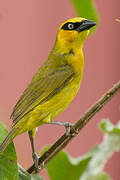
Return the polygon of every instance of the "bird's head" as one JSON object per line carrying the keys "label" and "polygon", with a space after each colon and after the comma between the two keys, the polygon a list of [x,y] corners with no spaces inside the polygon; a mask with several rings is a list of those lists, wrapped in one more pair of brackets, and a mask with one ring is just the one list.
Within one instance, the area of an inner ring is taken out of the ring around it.
{"label": "bird's head", "polygon": [[60,25],[59,29],[58,29],[56,41],[56,46],[58,46],[58,49],[62,51],[66,51],[73,47],[78,48],[82,46],[83,46],[83,44],[87,37],[89,33],[89,29],[94,26],[96,25],[96,23],[92,21],[88,20],[84,18],[78,17],[74,18],[68,20]]}

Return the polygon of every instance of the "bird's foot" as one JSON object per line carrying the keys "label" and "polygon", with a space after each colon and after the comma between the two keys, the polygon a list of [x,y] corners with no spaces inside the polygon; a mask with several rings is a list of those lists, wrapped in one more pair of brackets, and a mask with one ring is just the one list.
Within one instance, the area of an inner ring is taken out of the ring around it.
{"label": "bird's foot", "polygon": [[41,168],[39,168],[39,163],[38,165],[39,161],[39,158],[36,153],[33,153],[32,156],[35,166],[35,170],[37,174],[39,172]]}
{"label": "bird's foot", "polygon": [[78,133],[79,132],[75,130],[71,123],[67,122],[56,122],[52,121],[51,123],[50,121],[50,124],[54,124],[62,126],[64,126],[66,130],[66,136],[71,136],[69,137],[73,136],[73,137],[77,135]]}
{"label": "bird's foot", "polygon": [[72,137],[70,136],[75,137],[78,133],[77,129],[76,131],[75,128],[71,125],[73,124],[66,122],[68,123],[64,123],[64,125],[66,129],[66,136]]}

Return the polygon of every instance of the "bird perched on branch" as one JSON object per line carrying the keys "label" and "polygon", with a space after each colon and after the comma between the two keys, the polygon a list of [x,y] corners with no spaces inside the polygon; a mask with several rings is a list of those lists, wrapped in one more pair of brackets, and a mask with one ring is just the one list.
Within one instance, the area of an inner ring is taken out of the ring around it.
{"label": "bird perched on branch", "polygon": [[58,30],[56,40],[54,46],[45,62],[44,63],[37,72],[32,79],[30,83],[19,99],[13,110],[11,117],[13,120],[12,128],[8,135],[5,139],[0,146],[0,152],[1,154],[11,141],[17,136],[24,132],[28,131],[32,148],[32,155],[36,168],[38,168],[38,158],[35,152],[33,138],[35,134],[35,129],[39,126],[45,124],[55,124],[62,125],[66,127],[66,135],[69,136],[70,124],[66,123],[52,121],[55,117],[65,110],[70,103],[78,92],[83,75],[84,66],[83,45],[88,35],[90,28],[97,24],[95,22],[84,19],[84,18],[77,17],[68,20],[61,25]]}

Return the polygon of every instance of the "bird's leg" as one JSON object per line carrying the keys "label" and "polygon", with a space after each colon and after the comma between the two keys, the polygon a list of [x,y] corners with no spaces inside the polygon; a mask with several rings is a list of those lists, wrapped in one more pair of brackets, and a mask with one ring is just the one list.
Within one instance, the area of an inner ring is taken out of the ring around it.
{"label": "bird's leg", "polygon": [[31,144],[32,150],[32,156],[35,166],[37,172],[40,170],[38,164],[39,159],[36,153],[35,154],[34,142],[33,138],[32,131],[28,131],[29,136]]}
{"label": "bird's leg", "polygon": [[[52,121],[48,124],[53,124],[63,126],[66,128],[66,136],[71,136],[70,132],[71,128],[72,125],[70,123],[66,122],[58,122]],[[74,133],[77,134],[77,133],[74,129]]]}

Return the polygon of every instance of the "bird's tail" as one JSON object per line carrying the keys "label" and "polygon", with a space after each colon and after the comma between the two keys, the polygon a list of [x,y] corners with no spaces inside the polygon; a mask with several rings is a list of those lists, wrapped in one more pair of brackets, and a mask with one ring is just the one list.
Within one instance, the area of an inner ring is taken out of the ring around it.
{"label": "bird's tail", "polygon": [[17,128],[13,128],[9,133],[5,139],[3,141],[1,145],[0,143],[0,152],[1,154],[13,139],[16,135],[16,132]]}

